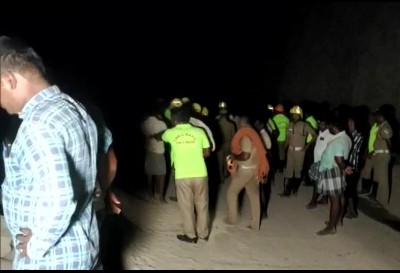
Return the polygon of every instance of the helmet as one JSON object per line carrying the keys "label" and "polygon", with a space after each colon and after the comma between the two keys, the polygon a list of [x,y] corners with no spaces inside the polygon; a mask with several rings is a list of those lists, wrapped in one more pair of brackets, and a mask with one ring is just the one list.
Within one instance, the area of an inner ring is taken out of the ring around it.
{"label": "helmet", "polygon": [[271,111],[275,110],[274,109],[274,107],[270,104],[268,104],[267,108]]}
{"label": "helmet", "polygon": [[209,115],[209,111],[207,107],[203,107],[201,113],[202,116],[208,116]]}
{"label": "helmet", "polygon": [[219,109],[226,109],[227,107],[227,106],[226,102],[223,101],[219,103],[218,106]]}
{"label": "helmet", "polygon": [[297,105],[295,106],[290,109],[290,114],[297,114],[301,116],[302,117],[303,117],[303,113],[302,109],[298,106]]}
{"label": "helmet", "polygon": [[197,103],[193,103],[192,105],[193,109],[196,113],[200,113],[201,111],[201,105]]}
{"label": "helmet", "polygon": [[177,98],[173,99],[170,103],[170,107],[173,108],[177,108],[182,106],[183,104],[182,100]]}
{"label": "helmet", "polygon": [[184,97],[181,99],[182,103],[186,103],[190,102],[190,99],[188,97]]}
{"label": "helmet", "polygon": [[284,112],[284,108],[282,104],[277,104],[274,109],[276,112]]}

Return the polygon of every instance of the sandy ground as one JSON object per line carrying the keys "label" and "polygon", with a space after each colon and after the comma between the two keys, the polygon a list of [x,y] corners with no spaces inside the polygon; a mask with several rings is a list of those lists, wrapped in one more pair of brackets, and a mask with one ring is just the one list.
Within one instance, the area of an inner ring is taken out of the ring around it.
{"label": "sandy ground", "polygon": [[176,203],[157,204],[141,200],[126,194],[119,194],[123,202],[125,215],[131,220],[135,227],[126,239],[127,245],[123,252],[124,269],[131,269],[319,269],[400,269],[400,233],[372,219],[360,212],[359,219],[345,221],[343,227],[338,228],[338,234],[320,237],[314,233],[324,227],[324,222],[328,217],[328,206],[321,206],[313,210],[306,210],[305,207],[312,193],[312,187],[301,187],[298,197],[283,198],[278,195],[282,188],[282,178],[278,175],[272,194],[269,209],[269,218],[263,220],[260,232],[255,232],[245,228],[250,222],[250,210],[247,196],[243,201],[241,222],[236,226],[228,226],[222,221],[226,216],[226,207],[225,196],[229,181],[224,184],[221,188],[215,219],[212,223],[212,231],[208,242],[201,241],[197,244],[187,244],[176,239],[176,235],[182,233],[180,213]]}
{"label": "sandy ground", "polygon": [[[321,269],[400,269],[400,233],[370,218],[361,212],[358,219],[345,221],[343,227],[339,227],[336,235],[320,237],[314,233],[324,227],[324,222],[328,217],[328,206],[321,206],[313,210],[306,210],[305,206],[309,200],[312,191],[310,187],[301,187],[297,197],[283,198],[278,195],[282,188],[282,178],[278,175],[272,194],[269,209],[269,219],[263,219],[260,232],[249,231],[246,227],[250,222],[250,208],[246,195],[243,201],[241,222],[236,226],[228,226],[222,221],[226,216],[226,206],[225,197],[229,180],[221,188],[216,213],[213,222],[209,242],[201,241],[196,244],[189,244],[177,240],[176,235],[182,233],[180,213],[176,203],[160,204],[143,200],[122,192],[118,193],[123,205],[124,214],[131,223],[124,238],[125,246],[122,251],[123,269],[130,269]],[[120,238],[122,234],[117,231],[110,234],[111,238]],[[8,269],[11,264],[2,261],[0,269]],[[171,195],[171,187],[166,196]]]}

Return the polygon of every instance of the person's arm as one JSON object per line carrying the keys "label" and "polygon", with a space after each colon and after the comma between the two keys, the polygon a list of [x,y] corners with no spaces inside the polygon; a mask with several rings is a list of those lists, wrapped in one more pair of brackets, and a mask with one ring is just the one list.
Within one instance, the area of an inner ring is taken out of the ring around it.
{"label": "person's arm", "polygon": [[203,151],[203,155],[205,158],[210,156],[210,144],[209,139],[204,131],[201,131],[201,139]]}
{"label": "person's arm", "polygon": [[[74,174],[69,171],[74,166],[69,165],[63,141],[59,136],[57,132],[42,124],[34,124],[29,127],[27,134],[30,137],[26,140],[25,155],[25,167],[29,170],[32,181],[31,186],[31,194],[37,198],[34,203],[26,204],[31,210],[35,212],[30,219],[32,219],[26,227],[20,227],[30,229],[32,236],[27,244],[26,255],[33,259],[40,259],[58,242],[71,224],[73,220],[73,216],[79,213],[80,206],[85,206],[93,192],[85,192],[85,181],[77,179],[73,182],[71,178]],[[84,144],[77,144],[76,149],[80,149],[79,145]]]}
{"label": "person's arm", "polygon": [[272,146],[272,143],[270,138],[269,135],[264,128],[260,131],[260,133],[261,135],[264,143],[266,147],[267,150],[270,150]]}
{"label": "person's arm", "polygon": [[306,145],[304,147],[305,150],[309,150],[308,149],[315,141],[317,137],[317,133],[316,132],[311,126],[308,122],[306,122],[305,129],[306,136],[307,135],[311,135],[312,138],[311,138],[310,142],[306,143]]}
{"label": "person's arm", "polygon": [[240,161],[245,161],[249,159],[251,154],[252,144],[251,140],[248,138],[246,137],[242,139],[240,143],[241,147],[241,153],[239,154],[232,154],[232,159]]}

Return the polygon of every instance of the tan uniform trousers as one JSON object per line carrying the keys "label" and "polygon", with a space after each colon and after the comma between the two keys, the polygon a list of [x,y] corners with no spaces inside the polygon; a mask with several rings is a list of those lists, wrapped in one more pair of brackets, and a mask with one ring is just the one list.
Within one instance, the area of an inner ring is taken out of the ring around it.
{"label": "tan uniform trousers", "polygon": [[388,202],[389,188],[388,174],[389,165],[391,157],[390,153],[376,153],[371,158],[366,160],[365,165],[361,173],[361,177],[364,179],[371,179],[371,171],[374,169],[373,180],[379,184],[377,192],[377,199],[381,204],[385,204]]}
{"label": "tan uniform trousers", "polygon": [[252,219],[251,226],[253,230],[259,230],[260,224],[260,201],[259,184],[256,179],[255,172],[255,168],[249,169],[243,169],[239,167],[239,168],[235,176],[232,176],[232,180],[227,192],[228,218],[229,222],[233,224],[237,223],[238,213],[238,194],[242,191],[244,187],[249,198],[251,207],[252,215]]}
{"label": "tan uniform trousers", "polygon": [[207,176],[206,177],[198,178],[176,179],[176,186],[178,205],[181,211],[183,223],[184,234],[190,238],[198,237],[203,239],[207,237],[209,233],[209,203],[208,180]]}
{"label": "tan uniform trousers", "polygon": [[230,143],[224,143],[221,147],[221,149],[217,152],[219,168],[219,174],[221,182],[224,182],[226,174],[227,176],[228,174],[228,172],[226,162],[226,157],[231,154],[229,153],[231,152]]}
{"label": "tan uniform trousers", "polygon": [[302,176],[302,172],[305,154],[305,150],[303,149],[296,151],[290,148],[289,147],[287,154],[287,159],[285,173],[285,177],[288,178],[293,178],[293,172],[295,178],[301,178]]}
{"label": "tan uniform trousers", "polygon": [[278,146],[279,159],[282,161],[285,159],[285,141],[281,142],[277,142]]}

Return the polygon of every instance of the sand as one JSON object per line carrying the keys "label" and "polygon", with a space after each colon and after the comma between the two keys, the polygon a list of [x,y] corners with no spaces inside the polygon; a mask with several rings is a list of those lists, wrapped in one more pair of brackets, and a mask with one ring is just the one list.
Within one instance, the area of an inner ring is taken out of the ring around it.
{"label": "sand", "polygon": [[[126,245],[123,251],[123,269],[316,269],[400,269],[400,233],[370,218],[361,212],[357,220],[345,220],[343,227],[339,227],[336,235],[320,237],[314,233],[324,227],[324,222],[328,217],[328,206],[320,206],[313,210],[305,210],[313,189],[301,186],[298,197],[282,198],[278,194],[282,189],[282,177],[278,175],[272,194],[269,209],[269,219],[263,219],[260,231],[254,232],[245,228],[250,222],[250,211],[248,199],[245,195],[241,212],[241,222],[236,226],[228,226],[222,221],[226,216],[226,207],[225,196],[229,181],[221,187],[217,209],[213,222],[209,242],[200,241],[196,244],[187,244],[176,239],[176,235],[182,233],[180,214],[177,203],[159,204],[142,200],[122,192],[117,193],[123,203],[123,212],[132,223],[125,238]],[[1,269],[10,267],[2,260]],[[109,236],[121,237],[119,233],[114,233]]]}

